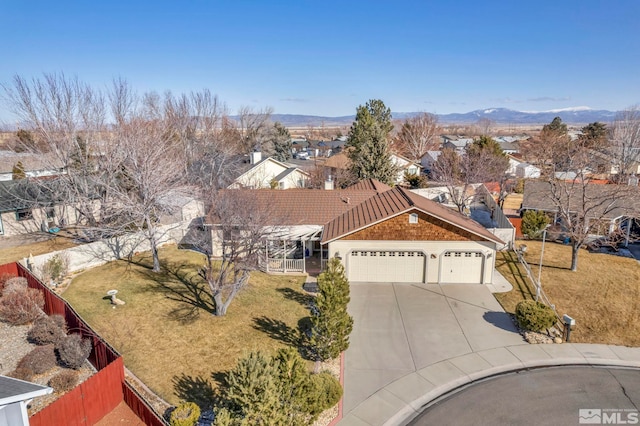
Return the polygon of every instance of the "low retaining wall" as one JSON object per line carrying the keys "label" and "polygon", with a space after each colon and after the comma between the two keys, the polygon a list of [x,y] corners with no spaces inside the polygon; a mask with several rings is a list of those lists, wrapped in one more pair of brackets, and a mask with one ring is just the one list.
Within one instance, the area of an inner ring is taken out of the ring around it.
{"label": "low retaining wall", "polygon": [[[48,260],[57,255],[62,255],[67,257],[69,261],[69,272],[71,273],[99,266],[111,261],[129,257],[135,253],[147,251],[151,249],[149,242],[142,233],[137,233],[94,242],[23,259],[20,263],[31,270],[35,274],[39,276],[43,266]],[[179,242],[184,236],[187,231],[190,222],[180,222],[182,223],[160,226],[158,232],[158,246]]]}

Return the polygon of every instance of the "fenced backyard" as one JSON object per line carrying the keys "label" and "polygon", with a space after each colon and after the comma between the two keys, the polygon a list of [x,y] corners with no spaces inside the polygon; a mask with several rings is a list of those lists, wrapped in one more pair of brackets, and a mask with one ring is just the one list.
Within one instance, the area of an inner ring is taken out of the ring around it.
{"label": "fenced backyard", "polygon": [[44,310],[47,315],[58,314],[64,317],[70,332],[79,334],[92,342],[92,350],[88,360],[97,372],[88,379],[31,417],[30,424],[34,426],[42,426],[91,425],[95,424],[124,400],[134,413],[148,425],[155,426],[167,425],[162,417],[149,406],[125,380],[123,358],[82,319],[72,307],[34,276],[28,269],[17,263],[0,265],[0,274],[4,273],[27,278],[28,286],[42,291],[45,301]]}

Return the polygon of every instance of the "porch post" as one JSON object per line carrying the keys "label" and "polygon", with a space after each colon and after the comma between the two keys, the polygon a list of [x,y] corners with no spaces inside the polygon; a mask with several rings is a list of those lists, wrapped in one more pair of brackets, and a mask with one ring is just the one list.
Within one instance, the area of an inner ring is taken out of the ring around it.
{"label": "porch post", "polygon": [[303,273],[306,273],[306,256],[305,245],[305,241],[306,240],[302,239],[302,247],[303,263],[302,262],[303,269]]}
{"label": "porch post", "polygon": [[286,273],[286,239],[284,239],[283,242],[283,273]]}
{"label": "porch post", "polygon": [[266,272],[269,273],[269,261],[268,244],[268,239],[265,239],[265,247],[266,265]]}

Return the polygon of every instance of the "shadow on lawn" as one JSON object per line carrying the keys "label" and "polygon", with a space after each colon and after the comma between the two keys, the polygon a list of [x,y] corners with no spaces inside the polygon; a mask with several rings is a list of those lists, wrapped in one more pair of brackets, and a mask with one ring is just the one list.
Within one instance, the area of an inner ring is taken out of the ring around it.
{"label": "shadow on lawn", "polygon": [[193,322],[198,316],[201,309],[212,315],[214,312],[214,306],[207,288],[198,275],[194,273],[190,266],[180,265],[169,263],[162,264],[162,271],[158,273],[145,269],[139,272],[144,278],[153,283],[153,285],[145,289],[148,291],[159,292],[165,295],[166,298],[182,303],[169,313],[175,319],[181,322],[188,323]]}
{"label": "shadow on lawn", "polygon": [[282,288],[278,288],[276,291],[282,294],[286,299],[291,300],[297,302],[301,305],[307,307],[309,306],[313,299],[313,296],[304,293],[299,291],[297,291],[287,287]]}
{"label": "shadow on lawn", "polygon": [[172,380],[175,395],[182,400],[196,403],[200,408],[212,407],[216,398],[216,393],[210,382],[202,377],[197,377],[189,376],[183,373],[179,376],[174,376]]}
{"label": "shadow on lawn", "polygon": [[263,332],[273,339],[296,347],[300,344],[300,331],[289,326],[283,321],[262,316],[253,319],[255,329]]}
{"label": "shadow on lawn", "polygon": [[289,326],[283,321],[262,316],[253,319],[255,329],[263,332],[271,338],[296,348],[304,359],[311,360],[315,359],[309,339],[311,327],[311,321],[310,317],[305,317],[299,320],[297,329]]}

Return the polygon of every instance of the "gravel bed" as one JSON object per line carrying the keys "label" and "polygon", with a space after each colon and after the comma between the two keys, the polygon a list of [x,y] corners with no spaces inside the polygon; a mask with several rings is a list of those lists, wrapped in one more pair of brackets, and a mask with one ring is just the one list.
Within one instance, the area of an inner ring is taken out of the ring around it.
{"label": "gravel bed", "polygon": [[[38,345],[27,342],[27,334],[32,325],[13,326],[0,320],[0,375],[6,375],[12,372],[16,367],[21,358]],[[29,404],[28,409],[29,415],[33,415],[51,403],[65,393],[54,393],[36,398]],[[34,376],[31,382],[42,385],[47,386],[50,379],[65,368],[57,366],[46,373]],[[81,383],[91,376],[95,371],[89,362],[85,362],[84,366],[78,370],[78,383]]]}

